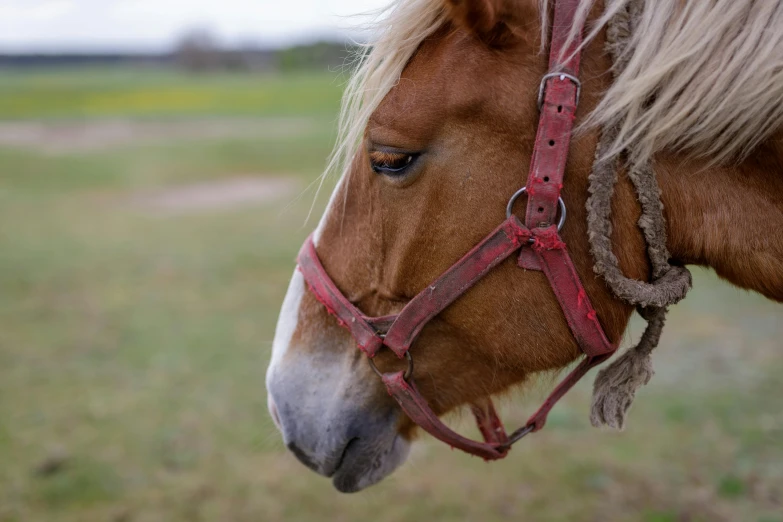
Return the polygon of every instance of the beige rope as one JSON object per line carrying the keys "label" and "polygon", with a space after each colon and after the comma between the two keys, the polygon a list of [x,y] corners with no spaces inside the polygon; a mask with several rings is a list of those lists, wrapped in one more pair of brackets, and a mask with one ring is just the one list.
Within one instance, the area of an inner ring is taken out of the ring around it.
{"label": "beige rope", "polygon": [[[683,299],[692,285],[691,274],[685,267],[670,265],[667,246],[665,222],[658,184],[649,161],[636,162],[632,151],[627,151],[627,173],[634,186],[642,211],[638,223],[646,242],[648,255],[652,268],[652,279],[650,283],[629,279],[622,273],[611,247],[611,201],[617,179],[617,168],[621,158],[606,156],[619,131],[618,126],[603,128],[589,182],[588,215],[588,236],[594,262],[594,271],[603,278],[616,297],[635,306],[648,324],[638,344],[627,351],[610,365],[598,373],[594,385],[590,422],[595,426],[606,425],[621,430],[637,389],[648,382],[654,373],[650,353],[658,345],[664,324],[668,306]],[[626,10],[618,13],[607,28],[607,50],[613,55],[615,76],[622,70],[629,58],[625,51],[635,21],[641,17],[642,1],[629,2]]]}

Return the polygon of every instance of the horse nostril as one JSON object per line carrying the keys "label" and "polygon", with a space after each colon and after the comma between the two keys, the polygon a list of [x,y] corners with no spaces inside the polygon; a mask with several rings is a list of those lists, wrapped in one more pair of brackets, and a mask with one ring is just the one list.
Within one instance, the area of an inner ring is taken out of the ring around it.
{"label": "horse nostril", "polygon": [[292,442],[287,445],[288,449],[292,452],[299,461],[313,471],[318,472],[319,470],[319,466],[302,450],[294,443]]}

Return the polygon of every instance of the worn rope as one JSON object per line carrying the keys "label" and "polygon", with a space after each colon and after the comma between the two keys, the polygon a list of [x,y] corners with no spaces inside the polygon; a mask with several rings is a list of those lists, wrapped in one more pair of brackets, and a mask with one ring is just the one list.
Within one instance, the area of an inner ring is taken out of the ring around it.
{"label": "worn rope", "polygon": [[[634,186],[641,208],[638,224],[643,234],[652,270],[650,283],[635,280],[625,277],[612,250],[611,239],[611,201],[618,178],[617,171],[620,161],[619,156],[606,157],[619,131],[619,124],[603,127],[589,181],[590,195],[587,202],[588,236],[596,273],[603,278],[616,297],[635,306],[648,324],[638,344],[629,350],[598,374],[595,380],[590,420],[594,426],[606,425],[621,430],[637,389],[648,382],[654,373],[650,353],[658,345],[664,324],[668,306],[683,299],[692,285],[691,273],[684,267],[671,265],[666,244],[667,237],[659,186],[649,160],[637,161],[632,150],[626,152],[627,175]],[[623,70],[629,58],[626,49],[635,21],[641,17],[642,1],[629,2],[626,9],[617,14],[607,28],[607,49],[613,59],[615,76]]]}

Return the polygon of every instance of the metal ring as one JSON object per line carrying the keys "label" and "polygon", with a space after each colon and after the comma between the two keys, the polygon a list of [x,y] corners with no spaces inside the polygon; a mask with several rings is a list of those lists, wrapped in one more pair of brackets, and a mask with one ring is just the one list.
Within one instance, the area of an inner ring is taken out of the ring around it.
{"label": "metal ring", "polygon": [[574,83],[576,87],[576,97],[575,104],[578,105],[581,93],[581,81],[576,77],[567,73],[559,72],[552,72],[554,73],[549,73],[543,76],[540,82],[538,96],[538,105],[539,111],[543,107],[544,95],[546,87],[546,81],[551,78],[558,78],[562,81],[567,79]]}
{"label": "metal ring", "polygon": [[[506,212],[507,219],[511,217],[513,210],[513,206],[517,198],[522,195],[526,193],[526,187],[523,187],[512,195],[507,205]],[[567,214],[566,210],[566,206],[561,196],[558,199],[558,203],[560,211],[560,218],[557,225],[557,231],[560,232],[565,222]]]}
{"label": "metal ring", "polygon": [[[409,351],[405,351],[404,355],[407,361],[407,368],[402,378],[407,382],[409,382],[414,370],[414,365],[412,357]],[[384,374],[378,369],[375,363],[373,358],[368,358],[371,369],[380,377],[383,377]]]}

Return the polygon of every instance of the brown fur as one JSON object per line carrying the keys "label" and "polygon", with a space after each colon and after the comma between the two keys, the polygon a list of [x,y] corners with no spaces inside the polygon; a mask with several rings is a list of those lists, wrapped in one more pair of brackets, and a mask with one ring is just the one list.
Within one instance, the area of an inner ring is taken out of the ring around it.
{"label": "brown fur", "polygon": [[[525,1],[530,19],[511,28],[516,38],[501,50],[487,45],[461,18],[426,39],[405,69],[400,80],[373,114],[366,130],[364,144],[352,163],[323,227],[318,252],[329,274],[348,297],[370,316],[396,312],[503,220],[506,201],[525,181],[538,119],[536,100],[539,78],[547,71],[547,56],[540,53],[536,5]],[[411,352],[416,362],[415,381],[436,412],[442,413],[476,398],[501,392],[537,372],[562,368],[581,355],[543,274],[521,270],[510,258],[424,328]],[[704,163],[659,153],[655,163],[668,225],[669,248],[675,262],[710,266],[731,282],[783,302],[783,157],[780,142],[766,144],[740,166],[715,168]],[[614,298],[593,271],[586,234],[587,181],[598,139],[595,132],[575,137],[571,148],[563,192],[569,215],[562,234],[607,334],[614,342],[621,338],[633,309]],[[352,378],[376,383],[378,401],[391,401],[345,330],[337,328],[333,320],[309,293],[300,307],[296,346],[311,346],[313,350],[354,350]],[[639,210],[632,187],[622,173],[613,201],[613,246],[624,274],[647,281],[649,273],[642,237],[636,226]],[[602,36],[594,40],[583,53],[581,118],[594,108],[611,79]],[[376,145],[423,152],[408,176],[401,180],[373,173],[367,154]],[[461,0],[461,9],[486,8],[490,0]],[[386,351],[378,357],[381,369],[400,364]],[[481,20],[480,37],[494,24]],[[321,341],[326,337],[335,341],[326,346]]]}

